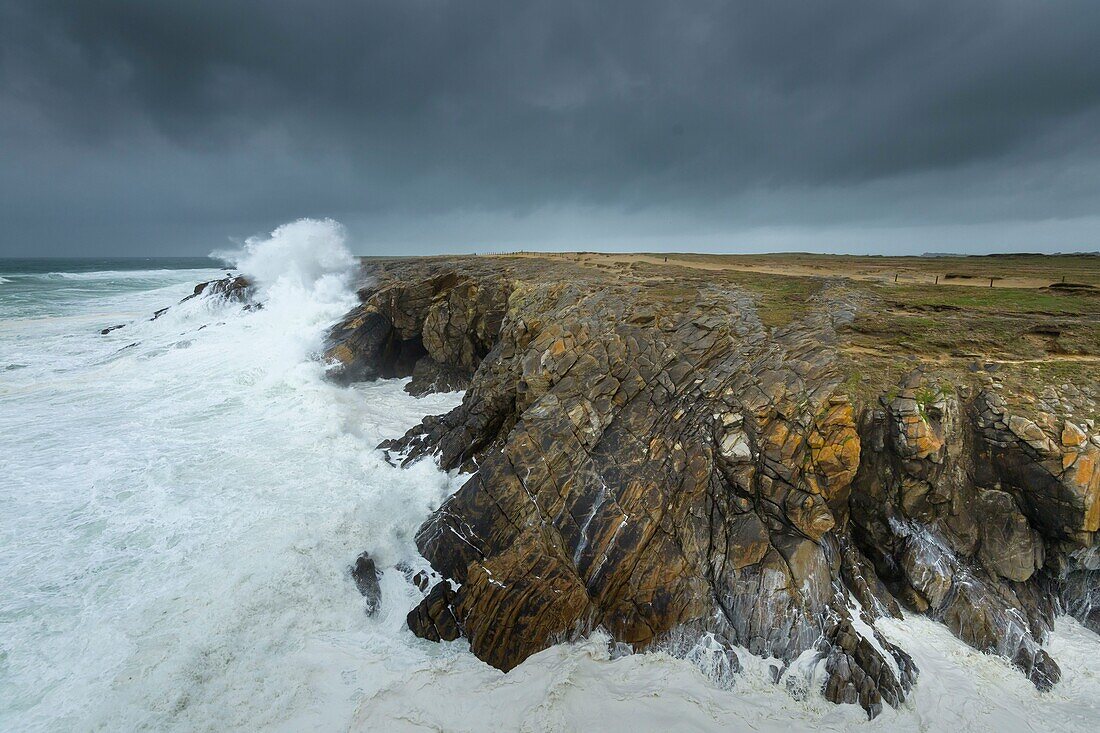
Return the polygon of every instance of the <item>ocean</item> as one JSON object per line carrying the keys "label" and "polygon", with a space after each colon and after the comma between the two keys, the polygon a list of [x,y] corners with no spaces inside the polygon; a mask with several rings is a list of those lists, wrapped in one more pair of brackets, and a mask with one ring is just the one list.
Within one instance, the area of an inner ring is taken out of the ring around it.
{"label": "ocean", "polygon": [[[728,678],[715,673],[702,650],[683,647],[642,654],[614,654],[603,634],[543,651],[506,675],[474,659],[463,641],[434,645],[411,635],[404,617],[421,596],[394,564],[426,567],[412,543],[416,527],[466,477],[443,472],[427,460],[402,470],[387,464],[375,445],[460,402],[460,393],[411,398],[397,379],[341,388],[326,381],[318,353],[326,329],[355,304],[355,262],[333,222],[299,221],[215,259],[0,260],[0,730],[9,731],[779,731],[1090,731],[1100,726],[1100,638],[1067,617],[1060,619],[1048,647],[1064,673],[1055,690],[1042,695],[1003,659],[975,652],[923,616],[881,623],[884,633],[912,653],[922,673],[908,702],[870,722],[859,707],[830,705],[817,691],[822,670],[806,655],[780,685],[771,684],[767,661],[740,653],[744,672]],[[225,275],[227,264],[257,280],[262,310],[200,297],[174,306],[200,282]],[[347,570],[364,549],[384,568],[382,610],[369,617]]]}

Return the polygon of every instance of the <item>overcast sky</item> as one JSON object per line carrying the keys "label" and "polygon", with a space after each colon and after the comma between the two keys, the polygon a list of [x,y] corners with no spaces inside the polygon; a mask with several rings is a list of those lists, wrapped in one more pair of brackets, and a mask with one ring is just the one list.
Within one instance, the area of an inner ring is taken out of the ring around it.
{"label": "overcast sky", "polygon": [[0,255],[198,255],[301,216],[330,216],[347,224],[355,251],[366,254],[533,249],[904,252],[1100,250],[1100,0],[905,0],[579,1],[310,0],[0,0]]}

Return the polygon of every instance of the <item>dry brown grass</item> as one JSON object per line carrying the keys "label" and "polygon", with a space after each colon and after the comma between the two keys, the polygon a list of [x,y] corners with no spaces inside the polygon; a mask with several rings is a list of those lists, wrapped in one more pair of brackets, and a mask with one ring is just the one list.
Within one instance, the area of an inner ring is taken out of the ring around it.
{"label": "dry brown grass", "polygon": [[[988,288],[992,277],[994,287],[1043,288],[1062,281],[1100,287],[1100,255],[1009,255],[954,257],[905,257],[828,255],[789,253],[757,255],[723,255],[672,253],[666,254],[612,254],[579,252],[548,255],[594,267],[611,268],[640,262],[709,271],[733,271],[794,276],[833,276],[880,283],[897,283],[903,285],[938,284]],[[541,253],[520,253],[513,256],[548,257]]]}

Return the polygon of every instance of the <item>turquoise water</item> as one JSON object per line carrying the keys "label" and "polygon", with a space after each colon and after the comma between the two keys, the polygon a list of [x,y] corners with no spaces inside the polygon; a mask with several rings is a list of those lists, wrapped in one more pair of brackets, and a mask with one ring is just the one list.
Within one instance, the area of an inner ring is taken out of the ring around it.
{"label": "turquoise water", "polygon": [[[0,629],[0,731],[258,730],[315,728],[336,711],[350,718],[356,686],[340,667],[300,657],[327,635],[343,635],[343,652],[372,658],[362,639],[389,656],[414,590],[399,576],[386,581],[394,614],[370,623],[346,568],[368,546],[393,563],[412,550],[411,532],[445,494],[449,479],[428,463],[411,473],[388,466],[373,446],[404,431],[426,413],[448,410],[454,395],[418,403],[392,381],[347,390],[326,383],[317,353],[326,328],[354,305],[354,262],[331,227],[317,226],[242,254],[266,307],[254,312],[220,299],[198,298],[179,304],[199,282],[225,274],[215,260],[7,260],[0,262]],[[173,306],[155,321],[149,317],[164,306]]]}
{"label": "turquoise water", "polygon": [[135,293],[161,286],[180,277],[197,278],[218,276],[223,263],[211,258],[78,258],[8,259],[0,258],[0,318],[61,315],[85,309],[90,301],[99,301],[127,293]]}
{"label": "turquoise water", "polygon": [[226,263],[211,257],[130,257],[126,258],[0,258],[0,274],[63,274],[95,272],[99,273],[143,271],[157,271],[190,269],[219,268]]}

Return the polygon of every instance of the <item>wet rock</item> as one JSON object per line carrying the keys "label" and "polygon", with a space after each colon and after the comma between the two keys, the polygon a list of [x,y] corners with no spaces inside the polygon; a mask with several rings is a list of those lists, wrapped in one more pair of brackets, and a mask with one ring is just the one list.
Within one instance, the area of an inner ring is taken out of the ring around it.
{"label": "wet rock", "polygon": [[254,285],[249,279],[242,275],[228,275],[222,279],[210,281],[197,285],[191,297],[201,296],[210,297],[217,297],[236,302],[249,302],[254,294]]}
{"label": "wet rock", "polygon": [[502,276],[475,280],[450,271],[425,277],[421,274],[409,280],[391,280],[360,292],[365,302],[329,332],[325,355],[333,367],[330,374],[336,381],[349,382],[398,377],[414,376],[408,391],[417,395],[465,388],[474,370],[496,342],[511,286]]}
{"label": "wet rock", "polygon": [[904,572],[908,587],[918,594],[919,602],[933,608],[941,608],[951,592],[955,576],[958,574],[958,566],[950,552],[938,541],[930,536],[923,536],[914,533],[906,536],[900,567]]}
{"label": "wet rock", "polygon": [[991,489],[980,491],[981,506],[978,511],[981,517],[980,529],[981,537],[980,557],[996,573],[1007,580],[1022,582],[1027,580],[1042,567],[1044,559],[1044,549],[1042,537],[1031,528],[1011,495],[1003,491]]}
{"label": "wet rock", "polygon": [[366,603],[366,613],[373,616],[381,606],[381,590],[379,582],[382,576],[382,572],[377,569],[373,560],[368,553],[364,552],[356,560],[350,571],[357,588],[364,598]]}
{"label": "wet rock", "polygon": [[462,630],[454,613],[453,606],[456,594],[447,581],[438,582],[419,604],[407,615],[407,625],[417,636],[433,641],[453,641],[461,636]]}
{"label": "wet rock", "polygon": [[428,572],[421,570],[417,570],[406,562],[402,561],[394,565],[395,569],[402,573],[406,581],[413,585],[422,592],[426,592],[431,582],[431,577]]}
{"label": "wet rock", "polygon": [[1074,560],[1070,571],[1066,573],[1064,585],[1061,589],[1061,600],[1065,610],[1093,632],[1100,633],[1100,568],[1090,567],[1085,563]]}
{"label": "wet rock", "polygon": [[187,296],[180,301],[182,303],[197,297],[218,298],[233,302],[243,303],[259,307],[259,304],[253,304],[252,301],[255,291],[254,283],[244,276],[228,274],[223,278],[196,284],[192,294]]}
{"label": "wet rock", "polygon": [[452,392],[467,389],[474,370],[466,367],[443,365],[428,356],[424,356],[417,361],[413,369],[411,381],[405,386],[405,391],[414,396],[419,397],[434,393]]}
{"label": "wet rock", "polygon": [[[200,283],[195,286],[193,293],[183,298],[180,304],[198,297],[204,297],[217,298],[232,302],[243,303],[246,311],[261,308],[262,304],[254,301],[255,288],[253,283],[242,275],[227,274],[224,278]],[[167,313],[172,307],[165,307],[155,311],[149,320],[155,321]],[[123,327],[124,323],[101,330],[102,335]]]}
{"label": "wet rock", "polygon": [[[859,704],[867,711],[869,719],[881,712],[883,702],[894,707],[904,701],[919,673],[910,656],[878,634],[873,642],[857,631],[849,619],[843,617],[827,634],[831,643],[825,663],[826,680],[822,688],[825,698],[837,703]],[[880,648],[891,656],[890,662],[884,657]]]}
{"label": "wet rock", "polygon": [[1023,672],[1039,691],[1046,692],[1053,688],[1056,683],[1060,681],[1061,675],[1060,668],[1045,650],[1022,644],[1012,661]]}

